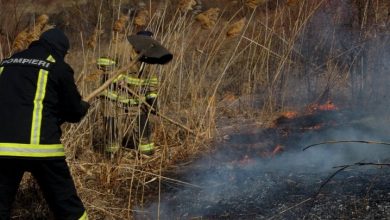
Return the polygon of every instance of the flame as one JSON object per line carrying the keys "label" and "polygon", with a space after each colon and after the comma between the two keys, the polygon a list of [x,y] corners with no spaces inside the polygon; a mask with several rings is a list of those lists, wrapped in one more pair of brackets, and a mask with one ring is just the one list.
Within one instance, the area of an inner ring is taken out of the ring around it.
{"label": "flame", "polygon": [[298,112],[292,111],[285,111],[287,112],[283,112],[281,115],[281,117],[284,117],[288,119],[292,119],[297,117],[298,116]]}
{"label": "flame", "polygon": [[284,111],[286,112],[282,112],[273,122],[271,126],[271,127],[275,128],[279,125],[287,120],[290,120],[295,118],[299,116],[298,112],[294,111]]}
{"label": "flame", "polygon": [[338,107],[330,100],[329,100],[325,102],[327,103],[321,104],[317,104],[319,103],[312,104],[308,106],[309,112],[312,113],[316,111],[331,111],[338,110]]}
{"label": "flame", "polygon": [[324,125],[322,124],[315,124],[317,125],[307,127],[303,127],[302,130],[318,130],[322,128],[323,128]]}
{"label": "flame", "polygon": [[267,158],[271,158],[276,156],[276,155],[280,154],[284,151],[284,147],[280,144],[278,144],[271,150],[273,151],[268,150],[260,152],[258,155],[262,158],[266,159]]}
{"label": "flame", "polygon": [[272,156],[276,156],[278,154],[282,153],[284,151],[284,147],[282,145],[278,144],[277,144],[273,150],[271,154]]}

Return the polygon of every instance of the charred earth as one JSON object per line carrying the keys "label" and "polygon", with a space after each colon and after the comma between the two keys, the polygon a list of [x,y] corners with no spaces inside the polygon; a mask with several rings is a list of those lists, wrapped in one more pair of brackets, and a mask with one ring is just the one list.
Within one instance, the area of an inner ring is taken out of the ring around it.
{"label": "charred earth", "polygon": [[[135,216],[136,219],[301,219],[387,219],[390,214],[390,192],[388,186],[390,174],[390,168],[387,164],[389,156],[389,146],[375,144],[345,143],[324,144],[301,151],[306,145],[334,140],[380,140],[385,142],[388,127],[382,117],[377,117],[370,114],[353,112],[347,109],[340,110],[331,103],[309,107],[301,112],[286,112],[274,120],[273,126],[266,128],[260,128],[256,126],[244,126],[231,134],[225,134],[219,143],[216,152],[208,155],[191,164],[174,171],[170,176],[190,184],[178,184],[163,180],[163,192],[159,200]],[[366,162],[372,165],[356,164],[357,162]]]}

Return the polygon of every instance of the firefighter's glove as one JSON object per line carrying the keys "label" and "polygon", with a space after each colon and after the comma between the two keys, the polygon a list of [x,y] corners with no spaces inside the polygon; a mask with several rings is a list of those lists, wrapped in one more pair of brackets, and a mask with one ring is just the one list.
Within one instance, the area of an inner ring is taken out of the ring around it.
{"label": "firefighter's glove", "polygon": [[158,108],[157,101],[157,96],[153,96],[147,95],[146,99],[146,103],[150,105],[152,108],[150,109],[150,113],[154,115],[158,114],[157,113]]}

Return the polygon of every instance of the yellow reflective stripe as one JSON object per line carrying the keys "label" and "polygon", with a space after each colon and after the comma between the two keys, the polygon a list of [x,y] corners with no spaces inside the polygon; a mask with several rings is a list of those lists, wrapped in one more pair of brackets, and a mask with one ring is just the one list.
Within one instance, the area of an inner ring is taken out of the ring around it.
{"label": "yellow reflective stripe", "polygon": [[1,68],[0,66],[0,75],[1,75],[4,69],[3,65]]}
{"label": "yellow reflective stripe", "polygon": [[52,55],[48,55],[50,56],[45,60],[52,62],[56,62],[56,61]]}
{"label": "yellow reflective stripe", "polygon": [[134,85],[139,86],[143,85],[144,81],[145,80],[134,77],[129,76],[125,76],[125,79],[126,83],[131,84],[129,85]]}
{"label": "yellow reflective stripe", "polygon": [[115,93],[107,90],[104,90],[102,94],[104,96],[111,99],[117,99],[118,97],[119,96]]}
{"label": "yellow reflective stripe", "polygon": [[147,99],[152,98],[157,98],[158,94],[155,92],[151,92],[147,94],[146,97]]}
{"label": "yellow reflective stripe", "polygon": [[121,74],[118,78],[113,81],[116,82],[120,80],[124,79],[126,83],[130,85],[141,86],[145,86],[158,85],[158,79],[159,78],[155,77],[148,79],[141,79],[136,77],[128,76]]}
{"label": "yellow reflective stripe", "polygon": [[108,58],[98,58],[97,61],[97,65],[104,66],[109,66],[114,65],[117,63],[113,60]]}
{"label": "yellow reflective stripe", "polygon": [[88,220],[88,217],[86,212],[85,210],[83,214],[79,219],[80,220]]}
{"label": "yellow reflective stripe", "polygon": [[29,144],[7,143],[0,143],[0,156],[10,156],[31,157],[50,157],[65,156],[64,148],[62,144],[45,145],[39,144]]}
{"label": "yellow reflective stripe", "polygon": [[108,90],[104,90],[106,91],[103,91],[102,95],[112,100],[117,101],[124,104],[136,105],[140,103],[139,102],[138,99],[134,99],[128,98],[121,96],[120,96],[114,92]]}
{"label": "yellow reflective stripe", "polygon": [[139,149],[141,152],[152,151],[154,148],[154,143],[150,143],[146,144],[141,144],[139,145]]}
{"label": "yellow reflective stripe", "polygon": [[[41,125],[42,121],[43,103],[46,93],[46,88],[49,71],[42,69],[41,68],[38,75],[37,86],[34,101],[34,107],[32,117],[31,133],[30,138],[30,143],[33,144],[39,144],[40,142]],[[48,61],[52,62],[56,62],[56,61],[52,55],[50,55],[45,59]]]}
{"label": "yellow reflective stripe", "polygon": [[158,78],[156,77],[155,77],[145,80],[145,83],[152,84],[153,85],[157,85],[158,83]]}
{"label": "yellow reflective stripe", "polygon": [[121,74],[115,79],[114,79],[113,83],[115,83],[121,80],[125,77],[123,74]]}
{"label": "yellow reflective stripe", "polygon": [[30,141],[31,144],[39,144],[40,142],[41,123],[42,121],[43,101],[45,97],[47,80],[49,72],[45,70],[41,69],[39,72],[37,83],[37,87],[34,100],[34,107],[32,119],[32,123]]}

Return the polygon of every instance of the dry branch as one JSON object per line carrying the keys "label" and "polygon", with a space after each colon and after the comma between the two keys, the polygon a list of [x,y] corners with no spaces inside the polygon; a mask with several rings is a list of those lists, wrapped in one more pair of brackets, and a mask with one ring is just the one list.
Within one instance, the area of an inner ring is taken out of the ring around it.
{"label": "dry branch", "polygon": [[347,143],[356,143],[373,144],[386,145],[390,145],[390,143],[384,142],[373,141],[355,140],[341,140],[339,141],[329,141],[313,144],[307,146],[303,148],[303,152],[304,151],[312,147],[320,145],[329,144]]}

